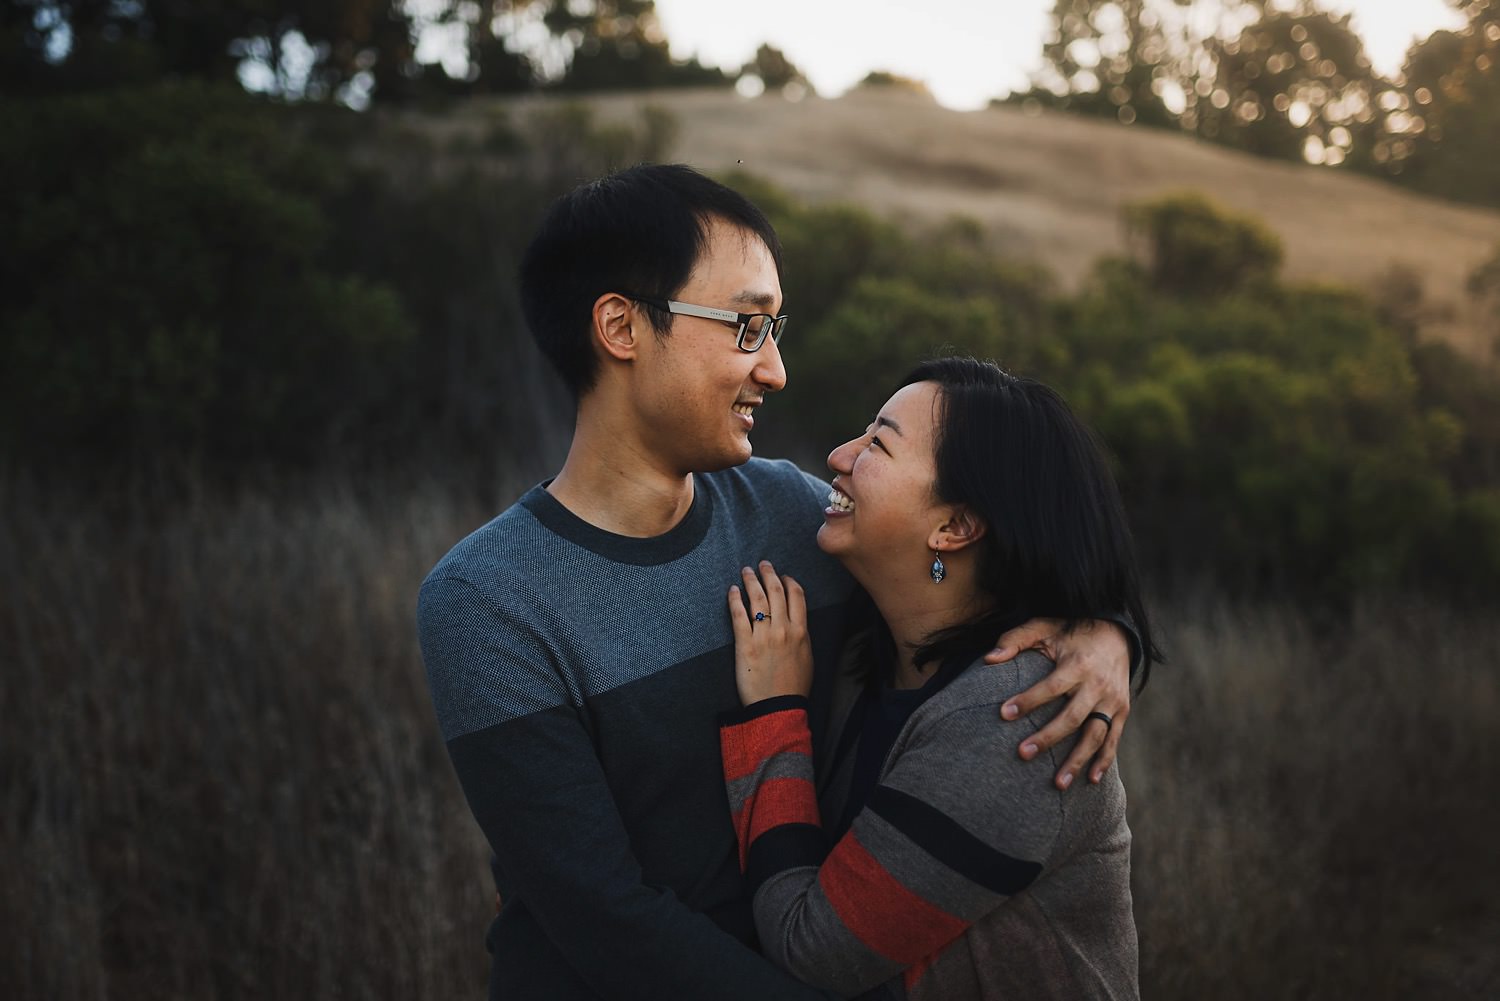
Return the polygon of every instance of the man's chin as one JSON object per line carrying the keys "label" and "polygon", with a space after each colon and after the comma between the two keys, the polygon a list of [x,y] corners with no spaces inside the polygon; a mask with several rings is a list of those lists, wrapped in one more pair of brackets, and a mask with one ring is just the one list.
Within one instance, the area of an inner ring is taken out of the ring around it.
{"label": "man's chin", "polygon": [[710,457],[705,456],[695,468],[700,472],[709,473],[735,467],[745,463],[753,456],[753,449],[747,437],[739,448],[729,449],[714,456]]}

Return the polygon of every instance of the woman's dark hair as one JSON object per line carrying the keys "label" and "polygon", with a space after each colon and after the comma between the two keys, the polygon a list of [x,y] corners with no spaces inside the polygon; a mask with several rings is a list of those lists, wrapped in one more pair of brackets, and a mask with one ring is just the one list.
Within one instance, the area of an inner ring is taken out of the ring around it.
{"label": "woman's dark hair", "polygon": [[[590,342],[591,307],[602,294],[624,291],[670,299],[685,285],[707,244],[709,225],[714,218],[738,226],[764,242],[781,274],[781,247],[775,231],[763,213],[743,195],[685,165],[669,164],[633,166],[576,188],[552,204],[524,255],[519,274],[522,310],[535,341],[576,398],[592,387],[600,364]],[[670,331],[672,316],[663,310],[642,304],[658,337]]]}
{"label": "woman's dark hair", "polygon": [[942,502],[966,505],[988,528],[979,542],[978,586],[995,600],[995,611],[983,619],[932,635],[916,657],[918,664],[989,646],[1016,614],[1063,619],[1070,624],[1122,614],[1130,619],[1140,639],[1140,674],[1136,684],[1144,686],[1152,662],[1161,660],[1141,597],[1134,546],[1116,482],[1097,440],[1055,391],[1035,380],[1010,375],[995,365],[970,358],[948,357],[922,363],[907,375],[900,386],[929,381],[939,385],[935,418],[935,492]]}

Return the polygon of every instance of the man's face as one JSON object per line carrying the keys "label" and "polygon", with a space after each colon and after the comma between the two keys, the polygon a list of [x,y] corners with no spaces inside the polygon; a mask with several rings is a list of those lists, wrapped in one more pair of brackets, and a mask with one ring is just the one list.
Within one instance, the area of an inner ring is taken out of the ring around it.
{"label": "man's face", "polygon": [[[757,351],[749,354],[737,348],[735,327],[714,319],[675,315],[671,335],[660,341],[646,326],[636,372],[634,405],[641,421],[642,445],[674,473],[709,472],[748,461],[753,451],[749,438],[758,405],[785,385],[785,372],[778,346],[768,337]],[[752,232],[715,219],[710,225],[707,243],[686,285],[674,295],[677,301],[739,312],[779,313],[782,295],[774,261],[763,241]]]}

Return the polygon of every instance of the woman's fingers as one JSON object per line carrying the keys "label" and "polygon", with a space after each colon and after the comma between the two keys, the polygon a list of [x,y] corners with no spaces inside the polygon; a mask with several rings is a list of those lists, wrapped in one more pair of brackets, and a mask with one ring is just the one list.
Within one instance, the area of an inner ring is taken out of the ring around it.
{"label": "woman's fingers", "polygon": [[739,644],[750,638],[750,624],[741,590],[738,586],[731,586],[728,590],[728,607],[735,644]]}
{"label": "woman's fingers", "polygon": [[789,627],[805,632],[807,627],[807,613],[805,593],[800,584],[790,576],[783,578],[786,592],[787,604],[787,622]]}
{"label": "woman's fingers", "polygon": [[776,628],[784,628],[787,623],[787,601],[782,581],[770,562],[764,560],[758,565],[767,601],[766,609]]}
{"label": "woman's fingers", "polygon": [[[765,616],[770,614],[766,592],[756,572],[751,567],[742,567],[742,582],[748,605],[752,627],[759,621],[763,621]],[[762,616],[758,621],[756,616]]]}

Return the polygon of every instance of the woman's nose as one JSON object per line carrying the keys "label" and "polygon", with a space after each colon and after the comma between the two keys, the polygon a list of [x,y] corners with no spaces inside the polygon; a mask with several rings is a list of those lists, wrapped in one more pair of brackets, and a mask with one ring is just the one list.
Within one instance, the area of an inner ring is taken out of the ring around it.
{"label": "woman's nose", "polygon": [[857,453],[858,446],[861,440],[857,438],[849,441],[835,448],[828,456],[827,463],[830,469],[837,474],[846,474],[852,471],[853,458]]}

